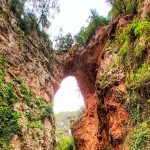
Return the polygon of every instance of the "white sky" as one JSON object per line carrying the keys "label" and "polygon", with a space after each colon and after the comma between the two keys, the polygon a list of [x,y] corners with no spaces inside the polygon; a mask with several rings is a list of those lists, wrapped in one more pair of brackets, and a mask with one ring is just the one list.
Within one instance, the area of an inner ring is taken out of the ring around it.
{"label": "white sky", "polygon": [[80,92],[76,79],[73,77],[72,76],[65,78],[62,82],[60,88],[56,94],[55,93],[54,104],[54,112],[57,113],[65,111],[75,111],[80,108],[80,107],[84,105],[83,98]]}
{"label": "white sky", "polygon": [[110,7],[105,2],[105,0],[58,0],[58,1],[60,5],[60,13],[54,17],[56,18],[51,21],[52,25],[49,30],[48,33],[53,36],[51,37],[57,36],[60,32],[60,26],[63,30],[63,33],[64,35],[68,33],[69,32],[73,34],[73,35],[79,32],[80,28],[80,27],[88,25],[87,24],[86,22],[90,14],[90,9],[96,9],[99,14],[104,16],[105,17],[106,17],[110,9]]}
{"label": "white sky", "polygon": [[[60,12],[52,21],[52,25],[49,30],[48,32],[51,36],[52,34],[52,39],[60,33],[60,26],[63,30],[63,34],[65,35],[69,32],[73,34],[74,35],[79,32],[80,28],[80,27],[88,25],[87,24],[87,20],[90,14],[90,9],[96,9],[99,14],[104,16],[105,17],[106,17],[110,9],[110,7],[105,2],[105,0],[59,0],[60,8]],[[60,88],[56,94],[54,100],[54,112],[57,113],[64,111],[74,111],[80,108],[80,106],[83,106],[83,99],[81,95],[79,95],[79,88],[77,84],[76,79],[73,77],[69,77],[65,79],[64,79],[62,83]]]}

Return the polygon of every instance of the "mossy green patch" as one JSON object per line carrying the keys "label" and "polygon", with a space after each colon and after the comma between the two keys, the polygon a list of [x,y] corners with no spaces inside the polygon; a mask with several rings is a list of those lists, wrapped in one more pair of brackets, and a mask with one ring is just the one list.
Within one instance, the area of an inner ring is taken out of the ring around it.
{"label": "mossy green patch", "polygon": [[5,59],[3,55],[0,55],[0,148],[5,149],[9,149],[9,141],[14,134],[18,134],[20,132],[21,128],[21,127],[18,122],[19,117],[20,119],[20,114],[13,110],[13,105],[17,102],[19,98],[16,92],[15,86],[17,85],[12,81],[8,82],[7,83],[4,79],[5,73]]}
{"label": "mossy green patch", "polygon": [[131,135],[130,142],[130,148],[128,149],[133,150],[144,150],[145,148],[145,143],[148,142],[148,137],[150,132],[149,130],[148,123],[146,122],[144,122],[138,125],[139,126],[134,127],[133,134]]}
{"label": "mossy green patch", "polygon": [[8,143],[12,136],[12,135],[17,134],[20,132],[21,128],[21,127],[18,122],[19,117],[20,119],[20,114],[15,111],[9,106],[5,103],[1,102],[0,105],[0,147],[4,147],[2,146],[6,144],[4,143]]}
{"label": "mossy green patch", "polygon": [[43,130],[47,129],[46,128],[45,126],[38,122],[33,122],[29,124],[30,129],[31,128],[35,128]]}
{"label": "mossy green patch", "polygon": [[15,80],[20,86],[20,90],[23,95],[23,98],[25,102],[30,109],[30,112],[24,115],[28,118],[28,120],[32,122],[32,121],[43,120],[43,119],[51,117],[51,116],[53,113],[53,109],[52,105],[47,103],[44,99],[39,97],[38,99],[33,92],[25,85],[22,79],[18,78],[15,79]]}
{"label": "mossy green patch", "polygon": [[135,18],[129,26],[130,31],[132,36],[136,37],[144,34],[148,35],[150,32],[150,22],[147,20],[140,21],[139,19]]}
{"label": "mossy green patch", "polygon": [[132,72],[128,75],[127,76],[126,81],[126,85],[128,89],[133,89],[131,90],[139,88],[142,84],[144,84],[146,80],[150,79],[150,64],[146,63],[144,63],[136,72]]}

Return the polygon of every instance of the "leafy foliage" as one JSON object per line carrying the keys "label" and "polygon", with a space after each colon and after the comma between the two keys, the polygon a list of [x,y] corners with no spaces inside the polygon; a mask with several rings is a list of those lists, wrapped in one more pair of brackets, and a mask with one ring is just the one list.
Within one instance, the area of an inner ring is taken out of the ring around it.
{"label": "leafy foliage", "polygon": [[144,122],[134,128],[133,135],[131,137],[130,146],[130,150],[144,150],[145,148],[145,141],[148,140],[149,131],[148,124],[147,122]]}
{"label": "leafy foliage", "polygon": [[10,107],[6,104],[8,103],[0,102],[0,147],[3,146],[4,143],[9,141],[12,136],[12,135],[16,134],[20,132],[21,127],[18,123],[18,119],[20,118],[20,114],[16,112]]}
{"label": "leafy foliage", "polygon": [[17,17],[18,18],[20,19],[23,14],[24,16],[24,4],[23,0],[11,0],[10,3],[10,9]]}
{"label": "leafy foliage", "polygon": [[59,36],[55,38],[56,46],[57,50],[63,51],[61,50],[65,51],[69,49],[72,45],[74,41],[72,36],[69,32],[68,34],[64,36],[60,35]]}
{"label": "leafy foliage", "polygon": [[2,148],[4,149],[7,145],[12,136],[13,135],[19,133],[21,129],[21,127],[18,122],[18,118],[19,119],[21,115],[15,111],[13,109],[13,105],[18,101],[18,97],[15,90],[15,83],[11,82],[5,82],[4,78],[4,74],[5,60],[3,55],[0,55],[0,149]]}
{"label": "leafy foliage", "polygon": [[31,108],[30,112],[25,115],[28,119],[30,121],[35,121],[39,120],[38,121],[42,119],[43,121],[43,119],[51,117],[51,116],[53,112],[53,108],[51,104],[47,104],[43,98],[36,98],[35,94],[26,86],[22,80],[23,79],[17,78],[15,80],[20,86],[20,90],[23,95],[24,100],[28,107]]}
{"label": "leafy foliage", "polygon": [[[18,24],[20,27],[24,32],[24,33],[28,35],[34,32],[37,32],[39,37],[41,37],[45,41],[47,48],[48,49],[52,49],[52,43],[46,31],[49,28],[50,24],[49,18],[50,14],[50,10],[55,10],[55,8],[58,12],[59,8],[59,7],[57,3],[57,0],[43,0],[45,1],[36,0],[36,4],[34,0],[11,0],[10,3],[10,10],[15,14],[17,18]],[[25,4],[30,5],[29,9],[28,10],[25,6]]]}
{"label": "leafy foliage", "polygon": [[75,36],[75,44],[81,46],[79,45],[83,45],[86,44],[89,40],[95,33],[97,29],[101,26],[107,25],[109,22],[109,20],[108,20],[102,16],[99,15],[96,11],[97,10],[91,10],[90,20],[89,24],[86,28],[82,27],[80,30],[80,32],[76,35]]}
{"label": "leafy foliage", "polygon": [[74,143],[74,141],[72,137],[63,137],[61,138],[57,141],[57,145],[56,150],[76,150]]}
{"label": "leafy foliage", "polygon": [[120,48],[120,50],[118,54],[118,58],[120,63],[123,64],[125,63],[125,59],[128,52],[130,48],[130,47],[128,42],[123,43],[125,44]]}
{"label": "leafy foliage", "polygon": [[109,14],[111,17],[113,19],[119,15],[120,14],[127,14],[127,13],[131,14],[135,14],[136,12],[137,7],[137,3],[136,0],[130,0],[132,1],[126,0],[106,0],[106,2],[111,4],[112,6],[112,8],[110,12],[109,13]]}
{"label": "leafy foliage", "polygon": [[128,88],[133,89],[139,88],[146,80],[150,79],[150,65],[146,63],[145,63],[141,66],[143,67],[140,67],[134,74],[133,72],[129,74],[131,75],[127,76],[127,80],[126,84]]}
{"label": "leafy foliage", "polygon": [[130,29],[131,34],[136,37],[142,34],[147,34],[147,36],[150,32],[150,22],[147,20],[145,20],[141,22],[137,19],[134,19],[130,25],[129,27]]}

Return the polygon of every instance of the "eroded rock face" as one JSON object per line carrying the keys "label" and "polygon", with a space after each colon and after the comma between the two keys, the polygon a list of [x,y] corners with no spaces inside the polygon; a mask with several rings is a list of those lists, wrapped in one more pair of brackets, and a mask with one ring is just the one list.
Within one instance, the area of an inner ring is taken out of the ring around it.
{"label": "eroded rock face", "polygon": [[60,55],[58,60],[62,63],[63,63],[64,69],[63,67],[64,76],[74,75],[76,78],[79,86],[83,96],[86,109],[86,113],[72,126],[72,133],[76,143],[77,149],[82,150],[98,150],[105,146],[109,143],[107,134],[109,133],[107,132],[102,135],[99,131],[101,127],[101,122],[106,128],[107,122],[105,125],[106,116],[106,114],[102,121],[102,123],[99,117],[98,102],[99,103],[98,97],[96,89],[96,82],[97,78],[98,70],[102,61],[102,51],[104,47],[107,40],[111,34],[116,29],[119,19],[118,17],[115,21],[110,24],[106,30],[102,29],[99,30],[98,35],[96,35],[95,40],[93,39],[89,42],[90,44],[86,47],[80,48],[82,49],[77,49],[73,48],[66,53]]}
{"label": "eroded rock face", "polygon": [[[0,54],[4,55],[6,60],[5,69],[6,73],[5,78],[5,82],[13,81],[17,78],[21,78],[34,94],[36,98],[43,97],[46,103],[53,103],[53,98],[62,80],[69,75],[75,76],[83,96],[86,109],[86,113],[71,127],[77,150],[122,150],[120,149],[129,150],[129,143],[128,138],[131,136],[128,128],[134,129],[133,125],[128,125],[129,119],[132,123],[131,115],[127,109],[125,102],[127,101],[132,91],[128,92],[125,81],[126,76],[131,72],[125,71],[122,67],[118,67],[115,63],[119,53],[120,47],[122,47],[122,43],[120,44],[111,42],[115,39],[115,33],[121,28],[126,29],[133,18],[129,15],[124,16],[120,16],[111,23],[107,27],[99,29],[97,34],[93,37],[85,47],[77,48],[73,47],[69,50],[59,55],[55,55],[51,53],[47,56],[46,45],[36,34],[29,36],[25,36],[24,34],[17,25],[16,19],[11,12],[8,11],[7,6],[7,1],[3,1],[3,6],[0,10]],[[55,128],[53,115],[37,121],[39,125],[37,129],[37,124],[31,124],[25,114],[30,112],[31,108],[24,102],[23,94],[17,85],[16,90],[20,100],[13,106],[15,111],[23,114],[19,121],[22,124],[21,135],[17,134],[13,136],[10,142],[11,148],[15,150],[55,150]],[[146,9],[149,8],[149,1],[146,0],[144,4],[144,10],[141,19],[148,15]],[[143,93],[149,88],[149,80],[145,80],[144,90],[139,90],[138,93]],[[143,61],[148,62],[149,54],[149,48],[148,45],[145,49],[146,57]],[[148,111],[146,106],[142,111],[141,116],[148,117]],[[131,39],[131,45],[135,48],[135,43],[139,43],[139,39]],[[140,109],[147,104],[139,103]],[[130,68],[131,67],[128,63],[126,67]],[[147,99],[150,94],[145,94]],[[125,57],[126,53],[122,55]],[[131,62],[131,58],[128,60]]]}
{"label": "eroded rock face", "polygon": [[[11,107],[22,116],[18,119],[18,123],[22,126],[19,134],[13,135],[9,143],[10,144],[1,144],[3,150],[8,148],[15,150],[54,150],[56,145],[55,140],[55,123],[53,113],[50,112],[52,110],[48,104],[52,104],[54,95],[56,89],[59,84],[59,79],[61,75],[61,68],[59,71],[57,64],[51,55],[47,56],[44,52],[46,52],[46,43],[36,35],[25,36],[23,32],[17,25],[16,19],[13,14],[8,10],[8,1],[2,1],[2,7],[0,7],[0,56],[4,57],[5,59],[4,82],[2,79],[2,84],[6,84],[12,81],[15,86],[15,91],[18,98],[16,103]],[[35,101],[39,100],[40,103],[37,105]],[[46,109],[50,109],[47,115]],[[44,105],[48,108],[43,109]],[[44,104],[42,107],[39,105]],[[26,97],[28,94],[28,98]],[[46,115],[48,116],[41,116]]]}
{"label": "eroded rock face", "polygon": [[[122,57],[118,52],[123,45],[119,43],[111,42],[115,39],[115,35],[122,29],[128,30],[128,27],[132,20],[134,16],[127,15],[125,16],[120,16],[115,20],[105,29],[100,29],[95,37],[88,43],[86,47],[78,49],[73,48],[66,53],[62,54],[58,56],[59,60],[63,65],[64,76],[72,75],[76,77],[79,86],[81,91],[84,98],[84,102],[86,107],[86,112],[71,128],[73,136],[75,140],[76,146],[78,150],[114,150],[122,150],[120,149],[128,150],[132,145],[128,138],[132,139],[132,135],[130,134],[128,129],[133,128],[134,130],[134,126],[128,124],[129,121],[132,122],[131,113],[130,114],[126,103],[128,103],[129,95],[131,91],[127,91],[126,84],[127,76],[128,72],[121,67],[116,62],[118,57]],[[148,114],[148,109],[141,112],[144,113]],[[131,45],[135,42],[131,41]],[[145,105],[141,104],[141,108]],[[149,48],[146,48],[147,53]],[[132,59],[129,55],[129,60]],[[143,60],[147,62],[147,59]],[[129,32],[126,34],[130,34]]]}

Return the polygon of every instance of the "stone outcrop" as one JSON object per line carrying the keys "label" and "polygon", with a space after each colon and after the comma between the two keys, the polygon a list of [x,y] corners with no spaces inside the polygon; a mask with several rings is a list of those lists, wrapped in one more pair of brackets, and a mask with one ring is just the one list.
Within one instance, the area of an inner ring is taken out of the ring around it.
{"label": "stone outcrop", "polygon": [[[9,144],[0,144],[3,150],[9,148],[13,150],[51,150],[55,149],[55,123],[53,114],[47,114],[48,117],[43,116],[44,118],[40,119],[42,114],[47,113],[45,110],[49,108],[48,104],[53,104],[53,98],[55,93],[55,89],[58,85],[58,81],[59,77],[56,75],[61,75],[61,72],[57,72],[57,64],[50,51],[49,56],[46,55],[47,50],[46,43],[41,39],[34,32],[31,36],[26,36],[22,30],[18,27],[16,19],[13,14],[13,13],[9,11],[8,2],[3,0],[0,9],[0,56],[3,56],[5,59],[5,74],[3,83],[4,85],[10,82],[12,82],[16,85],[15,89],[16,93],[19,98],[19,100],[12,106],[16,112],[22,115],[19,119],[19,123],[22,127],[20,133],[13,136]],[[35,100],[40,100],[40,98],[44,99],[39,105],[43,104],[40,109],[35,103],[38,103]],[[16,80],[21,85],[17,85],[13,82]],[[35,101],[33,104],[32,105],[32,101]],[[30,94],[30,90],[33,92]],[[25,96],[31,96],[28,98]],[[26,99],[28,100],[26,103]],[[39,116],[39,118],[35,118]]]}

